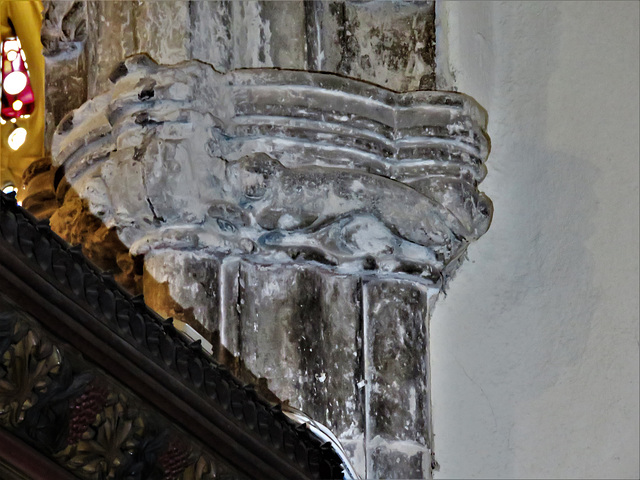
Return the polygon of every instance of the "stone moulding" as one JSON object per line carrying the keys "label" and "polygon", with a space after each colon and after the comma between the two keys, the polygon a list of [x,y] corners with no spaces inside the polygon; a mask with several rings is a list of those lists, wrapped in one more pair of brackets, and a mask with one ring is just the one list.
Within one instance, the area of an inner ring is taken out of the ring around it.
{"label": "stone moulding", "polygon": [[173,66],[162,66],[141,54],[127,59],[112,73],[112,90],[91,100],[65,117],[54,135],[52,151],[54,166],[63,167],[67,182],[89,203],[92,211],[110,227],[115,227],[124,243],[137,255],[156,249],[196,250],[251,257],[268,261],[315,261],[344,274],[371,271],[411,275],[437,285],[455,270],[469,243],[487,232],[493,212],[490,200],[476,188],[486,174],[484,162],[488,154],[485,111],[469,96],[446,92],[415,92],[402,94],[336,75],[282,70],[240,70],[221,75],[208,65],[195,61]]}

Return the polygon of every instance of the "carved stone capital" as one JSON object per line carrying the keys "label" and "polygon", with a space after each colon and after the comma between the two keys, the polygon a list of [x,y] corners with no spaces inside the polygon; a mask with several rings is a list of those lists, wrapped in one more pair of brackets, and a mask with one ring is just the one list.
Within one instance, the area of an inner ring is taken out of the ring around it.
{"label": "carved stone capital", "polygon": [[244,70],[221,74],[199,61],[161,67],[144,55],[130,57],[113,72],[114,88],[81,106],[61,121],[53,140],[54,165],[63,166],[68,181],[107,225],[116,227],[123,242],[137,255],[156,249],[197,250],[261,258],[267,261],[316,260],[341,273],[373,271],[416,275],[436,283],[455,269],[469,242],[481,236],[491,223],[492,204],[476,187],[486,174],[484,163],[488,153],[484,111],[469,96],[445,92],[416,92],[400,94],[358,81],[327,74],[271,70]]}

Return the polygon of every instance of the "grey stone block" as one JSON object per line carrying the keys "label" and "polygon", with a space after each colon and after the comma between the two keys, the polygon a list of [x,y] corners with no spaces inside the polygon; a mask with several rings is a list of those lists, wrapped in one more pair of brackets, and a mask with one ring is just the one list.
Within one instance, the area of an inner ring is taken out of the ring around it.
{"label": "grey stone block", "polygon": [[[209,333],[205,336],[211,341],[211,335],[220,331],[220,299],[219,280],[221,261],[215,256],[192,251],[155,250],[145,257],[145,268],[155,281],[167,285],[170,299],[157,299],[160,312],[166,309],[159,305],[165,305],[170,308],[174,301],[186,313],[179,319],[189,323],[200,331],[204,330]],[[148,291],[145,284],[145,297],[149,300],[153,292]]]}
{"label": "grey stone block", "polygon": [[429,391],[428,312],[429,299],[438,292],[412,280],[377,278],[364,283],[363,292],[365,344],[364,349],[367,390],[367,449],[373,448],[370,444],[374,438],[392,441],[409,441],[426,447],[430,447],[430,406]]}
{"label": "grey stone block", "polygon": [[136,34],[136,10],[138,2],[124,0],[115,2],[97,0],[87,2],[87,14],[89,21],[87,27],[87,63],[92,66],[88,71],[87,85],[88,91],[88,98],[92,98],[108,89],[111,84],[109,78],[114,68],[126,57],[138,52]]}
{"label": "grey stone block", "polygon": [[238,2],[224,0],[218,1],[201,1],[191,2],[190,8],[191,20],[191,33],[190,38],[191,58],[200,60],[209,63],[218,71],[225,72],[231,69],[233,65],[233,48],[234,44],[233,27],[233,4]]}
{"label": "grey stone block", "polygon": [[384,442],[376,444],[368,450],[368,468],[366,476],[367,480],[388,479],[415,480],[432,478],[431,469],[431,458],[430,451],[426,448],[417,447],[410,442]]}
{"label": "grey stone block", "polygon": [[347,76],[364,80],[398,91],[425,90],[435,89],[435,1],[397,2],[378,0],[374,1],[346,1],[342,2],[324,1],[311,2],[307,9],[307,36],[310,70],[338,72]]}
{"label": "grey stone block", "polygon": [[161,64],[173,64],[190,59],[190,36],[191,24],[190,7],[192,2],[181,0],[173,0],[169,2],[147,1],[137,2],[135,14],[136,52],[145,52]]}
{"label": "grey stone block", "polygon": [[358,320],[360,316],[359,285],[358,277],[332,274],[307,265],[263,265],[243,261],[240,267],[239,286],[240,333],[239,337],[240,355],[249,369],[256,375],[267,378],[270,387],[280,398],[289,399],[292,405],[346,438],[355,437],[363,432],[363,410],[357,384],[362,375],[358,347],[360,343]]}

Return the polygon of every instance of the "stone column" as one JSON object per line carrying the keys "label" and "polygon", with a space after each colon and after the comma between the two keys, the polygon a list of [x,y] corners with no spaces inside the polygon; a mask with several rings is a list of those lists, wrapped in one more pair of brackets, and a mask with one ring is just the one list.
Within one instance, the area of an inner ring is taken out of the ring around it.
{"label": "stone column", "polygon": [[241,70],[223,74],[202,63],[190,62],[173,67],[158,65],[146,56],[133,56],[118,67],[113,87],[64,117],[53,139],[53,164],[64,168],[66,182],[106,227],[115,230],[133,258],[144,259],[143,288],[148,305],[188,323],[214,345],[213,354],[269,393],[327,425],[343,442],[357,471],[365,478],[428,478],[431,474],[428,332],[429,309],[462,260],[468,244],[488,230],[492,210],[490,201],[476,189],[485,174],[484,162],[488,153],[484,111],[468,96],[443,92],[396,93],[358,81],[327,74],[269,70]]}

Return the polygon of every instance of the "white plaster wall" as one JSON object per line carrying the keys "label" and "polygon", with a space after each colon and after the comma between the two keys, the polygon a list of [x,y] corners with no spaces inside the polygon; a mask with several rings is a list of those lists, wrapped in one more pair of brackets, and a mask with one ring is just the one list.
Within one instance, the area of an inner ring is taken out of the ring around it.
{"label": "white plaster wall", "polygon": [[448,58],[448,67],[441,62],[441,82],[447,83],[446,68],[453,70],[456,88],[475,97],[489,112],[492,151],[488,165],[490,173],[482,186],[496,204],[492,228],[469,252],[469,259],[452,282],[447,297],[440,300],[431,321],[432,379],[436,458],[441,466],[434,478],[639,478],[639,170],[639,2],[606,2],[483,2],[439,4],[441,58]]}

